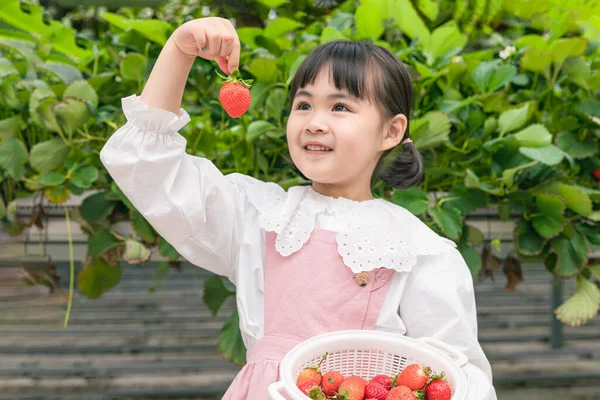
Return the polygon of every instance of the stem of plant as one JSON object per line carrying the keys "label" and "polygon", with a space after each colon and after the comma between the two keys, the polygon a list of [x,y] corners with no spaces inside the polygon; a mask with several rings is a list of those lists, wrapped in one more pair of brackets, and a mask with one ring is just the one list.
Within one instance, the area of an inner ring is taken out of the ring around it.
{"label": "stem of plant", "polygon": [[65,317],[64,328],[67,327],[71,309],[73,296],[74,278],[74,256],[72,239],[72,235],[71,231],[70,224],[69,212],[67,206],[63,203],[65,214],[67,230],[68,241],[69,247],[70,269],[70,277],[69,296],[66,314]]}

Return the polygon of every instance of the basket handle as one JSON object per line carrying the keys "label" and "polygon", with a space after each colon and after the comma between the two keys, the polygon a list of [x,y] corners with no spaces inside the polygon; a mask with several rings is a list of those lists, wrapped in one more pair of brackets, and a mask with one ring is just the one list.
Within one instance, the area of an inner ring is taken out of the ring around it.
{"label": "basket handle", "polygon": [[270,394],[271,399],[276,400],[286,400],[286,398],[280,394],[280,391],[285,388],[285,384],[283,381],[279,381],[273,383],[269,385],[268,390],[269,396]]}
{"label": "basket handle", "polygon": [[440,340],[433,337],[421,337],[416,339],[441,351],[446,354],[461,368],[468,364],[468,359],[466,355],[462,352],[456,349],[452,346],[445,343]]}

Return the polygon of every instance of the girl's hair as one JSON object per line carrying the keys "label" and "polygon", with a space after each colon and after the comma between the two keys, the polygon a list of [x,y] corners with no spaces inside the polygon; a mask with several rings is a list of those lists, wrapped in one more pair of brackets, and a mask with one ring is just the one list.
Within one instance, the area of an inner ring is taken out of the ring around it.
{"label": "girl's hair", "polygon": [[[337,90],[346,90],[355,97],[370,101],[378,107],[383,122],[399,114],[403,114],[409,119],[412,101],[412,88],[410,76],[402,62],[387,49],[365,41],[351,41],[339,40],[324,44],[314,49],[299,66],[291,85],[291,104],[293,102],[296,92],[307,85],[313,84],[323,68],[329,69]],[[381,165],[386,157],[394,148],[387,150],[382,156],[376,169],[377,175],[387,183],[396,188],[406,188],[418,184],[423,176],[423,159],[414,144],[409,142],[403,145],[403,151],[399,152],[394,160],[382,171]],[[410,138],[408,122],[403,140]]]}

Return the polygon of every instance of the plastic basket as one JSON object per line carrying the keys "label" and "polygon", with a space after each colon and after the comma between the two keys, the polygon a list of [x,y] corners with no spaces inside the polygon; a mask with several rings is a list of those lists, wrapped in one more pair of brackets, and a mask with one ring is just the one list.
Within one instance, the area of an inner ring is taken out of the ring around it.
{"label": "plastic basket", "polygon": [[415,339],[396,334],[378,331],[349,330],[329,333],[313,337],[297,345],[285,356],[280,365],[280,381],[271,384],[268,390],[271,400],[286,400],[281,391],[294,400],[309,400],[295,385],[299,373],[308,366],[318,364],[324,354],[329,353],[320,368],[323,373],[335,370],[346,376],[358,375],[368,380],[379,374],[394,376],[412,363],[419,363],[429,366],[436,373],[444,372],[453,394],[452,400],[464,400],[467,393],[467,378],[462,369],[468,362],[467,357],[461,352],[434,338],[423,338]]}

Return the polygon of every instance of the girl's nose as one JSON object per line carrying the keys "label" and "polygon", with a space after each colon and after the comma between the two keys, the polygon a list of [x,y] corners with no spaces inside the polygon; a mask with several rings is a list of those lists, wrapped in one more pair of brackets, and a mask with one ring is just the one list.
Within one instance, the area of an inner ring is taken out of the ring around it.
{"label": "girl's nose", "polygon": [[328,126],[323,120],[314,118],[309,121],[309,122],[306,126],[306,131],[310,133],[325,133],[329,131]]}

